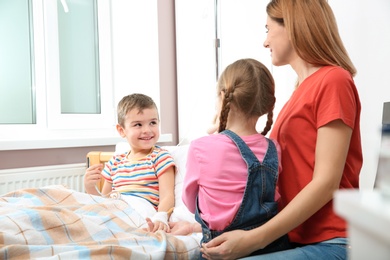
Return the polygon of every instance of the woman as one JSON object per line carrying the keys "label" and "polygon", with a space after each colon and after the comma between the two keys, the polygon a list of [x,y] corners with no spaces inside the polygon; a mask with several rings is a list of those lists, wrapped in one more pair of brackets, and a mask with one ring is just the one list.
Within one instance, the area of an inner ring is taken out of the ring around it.
{"label": "woman", "polygon": [[339,35],[334,15],[326,0],[272,0],[267,6],[267,27],[268,34],[263,46],[271,50],[272,62],[275,66],[290,65],[298,75],[296,89],[281,111],[274,125],[270,137],[278,141],[281,147],[283,170],[280,175],[279,188],[281,196],[280,213],[265,224],[255,229],[248,231],[238,230],[225,233],[202,246],[201,251],[206,259],[237,259],[265,247],[283,235],[288,233],[292,249],[269,254],[251,257],[255,259],[346,259],[348,242],[345,222],[335,214],[332,205],[333,194],[337,189],[358,188],[360,170],[363,163],[360,134],[360,102],[353,78],[356,71],[344,47]]}

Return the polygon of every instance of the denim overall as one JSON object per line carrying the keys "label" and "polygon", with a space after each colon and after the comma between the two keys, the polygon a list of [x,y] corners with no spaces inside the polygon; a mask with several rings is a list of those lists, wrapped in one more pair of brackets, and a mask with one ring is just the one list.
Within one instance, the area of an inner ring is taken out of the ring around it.
{"label": "denim overall", "polygon": [[[242,139],[236,134],[228,129],[220,133],[227,135],[236,144],[240,151],[241,155],[248,167],[248,177],[246,186],[241,205],[238,210],[232,222],[222,231],[210,230],[205,222],[201,219],[198,204],[198,198],[196,204],[195,219],[201,224],[203,236],[201,243],[205,243],[225,232],[239,229],[244,230],[251,230],[263,224],[277,214],[278,210],[277,202],[275,202],[275,193],[278,174],[278,157],[276,148],[274,143],[268,139],[268,148],[262,164]],[[253,253],[250,255],[257,255],[282,250],[290,248],[287,235],[285,235],[264,248]]]}

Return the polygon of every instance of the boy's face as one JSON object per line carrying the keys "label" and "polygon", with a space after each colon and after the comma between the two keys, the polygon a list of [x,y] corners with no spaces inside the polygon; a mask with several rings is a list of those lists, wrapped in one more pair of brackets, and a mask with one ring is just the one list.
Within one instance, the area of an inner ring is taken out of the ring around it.
{"label": "boy's face", "polygon": [[141,111],[137,109],[133,109],[129,111],[126,115],[124,123],[124,127],[117,125],[117,129],[120,136],[126,139],[130,145],[132,152],[137,152],[141,150],[150,150],[152,146],[156,144],[160,136],[159,123],[158,113],[156,108],[148,108]]}

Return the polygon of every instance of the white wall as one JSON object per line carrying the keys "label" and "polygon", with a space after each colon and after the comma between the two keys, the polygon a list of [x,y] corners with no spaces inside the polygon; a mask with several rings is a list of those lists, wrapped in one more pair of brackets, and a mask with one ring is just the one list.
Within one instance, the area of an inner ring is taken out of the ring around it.
{"label": "white wall", "polygon": [[123,96],[136,92],[144,93],[152,97],[159,108],[160,106],[159,69],[158,23],[157,6],[157,1],[143,1],[111,0],[112,24],[112,41],[113,63],[113,74],[115,89],[114,98],[115,106]]}
{"label": "white wall", "polygon": [[111,0],[112,24],[113,81],[115,87],[114,100],[114,107],[122,97],[131,93],[138,92],[146,94],[152,97],[158,106],[161,122],[161,137],[167,136],[167,138],[159,138],[163,142],[177,142],[176,91],[175,55],[174,18],[174,9],[173,0],[134,1],[124,0]]}
{"label": "white wall", "polygon": [[[361,129],[364,161],[360,179],[361,189],[372,189],[376,171],[380,141],[380,132],[383,102],[390,101],[390,87],[387,78],[389,74],[387,63],[390,59],[390,1],[386,0],[356,1],[352,0],[329,0],[338,22],[340,34],[349,53],[358,71],[355,81],[362,102]],[[204,135],[213,115],[215,91],[214,36],[214,8],[213,1],[200,0],[183,3],[185,1],[176,1],[178,87],[179,111],[179,139],[184,143],[194,138]],[[282,106],[292,92],[296,77],[290,67],[272,67],[269,52],[261,46],[266,36],[264,27],[266,20],[265,6],[268,1],[243,0],[239,1],[229,0],[219,1],[221,5],[220,28],[221,36],[221,55],[222,69],[236,59],[250,57],[257,58],[269,67],[275,77],[277,102],[275,112],[279,112]],[[261,129],[263,124],[259,121]]]}
{"label": "white wall", "polygon": [[214,5],[212,0],[181,1],[175,1],[176,37],[177,73],[178,97],[178,113],[179,135],[179,143],[188,143],[188,141],[204,133],[211,121],[214,107],[215,87],[216,78],[215,73],[214,32]]}
{"label": "white wall", "polygon": [[335,15],[338,21],[339,29],[347,49],[358,71],[355,81],[359,92],[362,105],[361,124],[362,143],[364,154],[364,161],[360,180],[362,189],[370,189],[373,185],[377,166],[380,143],[380,132],[382,117],[383,102],[390,101],[390,86],[388,82],[390,53],[390,1],[386,0],[356,1],[350,0],[336,1],[338,0],[331,0],[330,3],[334,10]]}

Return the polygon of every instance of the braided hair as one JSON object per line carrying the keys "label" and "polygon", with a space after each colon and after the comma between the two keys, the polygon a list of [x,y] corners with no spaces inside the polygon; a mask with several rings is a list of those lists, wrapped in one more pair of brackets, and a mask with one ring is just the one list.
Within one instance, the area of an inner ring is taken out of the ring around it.
{"label": "braided hair", "polygon": [[226,129],[228,116],[233,104],[237,110],[249,117],[260,116],[268,113],[266,125],[261,133],[262,135],[266,135],[271,128],[273,121],[273,111],[276,99],[275,98],[275,91],[273,78],[267,67],[260,62],[254,59],[240,59],[226,67],[218,80],[217,89],[217,93],[221,95],[222,105],[219,117],[219,125],[218,132],[221,132]]}

